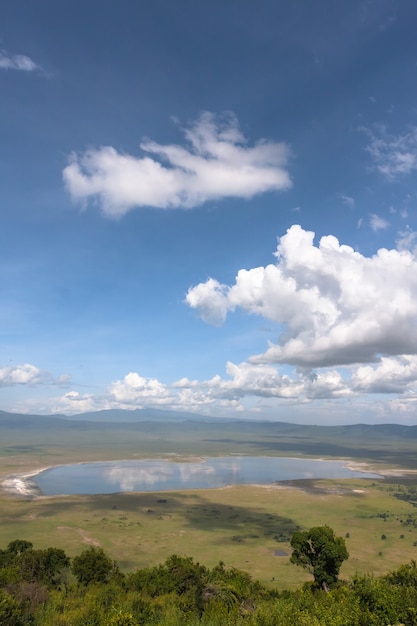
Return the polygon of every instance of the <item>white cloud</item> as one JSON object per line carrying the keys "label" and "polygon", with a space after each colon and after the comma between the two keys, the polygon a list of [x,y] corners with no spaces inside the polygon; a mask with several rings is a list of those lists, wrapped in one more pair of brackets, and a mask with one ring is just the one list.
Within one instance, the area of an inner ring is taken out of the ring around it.
{"label": "white cloud", "polygon": [[20,384],[27,384],[32,385],[40,383],[45,378],[45,374],[35,366],[30,364],[23,364],[15,366],[0,367],[0,387],[12,386]]}
{"label": "white cloud", "polygon": [[369,219],[371,228],[374,232],[376,232],[380,230],[385,230],[389,227],[389,223],[383,218],[374,213],[370,215]]}
{"label": "white cloud", "polygon": [[314,233],[305,231],[295,224],[279,241],[276,264],[239,271],[233,286],[222,285],[212,279],[188,290],[185,302],[197,309],[205,320],[217,323],[225,318],[227,313],[239,307],[249,313],[256,314],[280,324],[283,328],[277,343],[271,343],[264,354],[251,357],[250,361],[255,364],[284,363],[303,366],[320,367],[376,361],[382,355],[417,354],[417,259],[410,251],[380,249],[373,257],[365,257],[347,245],[341,245],[333,235],[322,237],[317,248],[313,243]]}
{"label": "white cloud", "polygon": [[[78,413],[89,411],[116,408],[126,409],[160,407],[173,410],[197,412],[209,415],[234,415],[243,411],[254,411],[253,400],[271,408],[303,406],[333,400],[355,402],[359,405],[371,395],[391,394],[389,402],[400,401],[408,408],[417,400],[417,356],[401,355],[397,357],[382,357],[379,363],[370,365],[349,366],[344,372],[325,367],[319,369],[299,368],[283,375],[275,365],[244,362],[239,364],[227,362],[225,378],[217,375],[207,380],[180,379],[169,386],[155,379],[148,379],[135,372],[131,372],[122,379],[112,383],[104,395],[81,394],[73,390],[50,402],[49,412]],[[46,409],[45,404],[35,407],[43,413]],[[378,412],[385,406],[380,402]]]}
{"label": "white cloud", "polygon": [[221,285],[217,280],[210,278],[204,283],[201,283],[188,291],[186,298],[187,304],[193,308],[198,308],[202,319],[207,322],[216,326],[221,324],[225,321],[229,307],[228,296],[228,289],[225,285]]}
{"label": "white cloud", "polygon": [[289,374],[281,374],[277,366],[270,364],[257,364],[246,362],[239,364],[228,362],[226,369],[227,377],[216,376],[211,379],[203,381],[181,379],[171,386],[171,395],[173,399],[176,390],[182,390],[176,401],[177,404],[184,391],[187,391],[187,401],[184,408],[190,400],[194,407],[208,406],[223,401],[229,402],[229,407],[236,408],[246,398],[252,397],[265,398],[273,398],[285,401],[303,402],[321,399],[351,399],[361,395],[386,393],[393,394],[408,394],[417,392],[417,356],[401,355],[397,357],[382,357],[378,364],[350,366],[343,375],[341,371],[327,367],[316,370],[308,368],[300,368]]}
{"label": "white cloud", "polygon": [[38,70],[41,70],[41,67],[34,62],[30,57],[23,55],[11,55],[4,51],[0,51],[0,69],[23,71],[30,72]]}
{"label": "white cloud", "polygon": [[139,157],[120,153],[115,148],[107,146],[72,155],[68,166],[63,171],[64,182],[73,199],[82,202],[95,199],[106,216],[119,217],[136,207],[173,208],[192,208],[209,201],[228,197],[249,198],[264,192],[285,190],[291,187],[291,181],[286,167],[289,159],[289,149],[286,144],[269,142],[262,140],[250,147],[241,132],[235,116],[230,114],[220,121],[212,114],[205,111],[193,125],[184,131],[187,145],[162,145],[145,138],[140,145],[145,156]]}
{"label": "white cloud", "polygon": [[359,392],[374,393],[405,393],[417,388],[417,356],[402,355],[396,358],[386,357],[381,357],[380,363],[375,367],[368,365],[358,367],[352,376],[351,385],[352,389]]}
{"label": "white cloud", "polygon": [[25,363],[17,365],[0,367],[0,387],[12,387],[18,385],[27,385],[31,386],[40,385],[49,385],[66,386],[69,382],[69,376],[65,374],[55,378],[48,372],[40,369],[33,364]]}
{"label": "white cloud", "polygon": [[144,378],[135,372],[131,372],[126,375],[122,381],[116,381],[109,387],[109,396],[118,403],[126,405],[144,406],[145,404],[149,404],[149,400],[153,404],[164,404],[164,402],[169,396],[169,391],[167,387],[155,379]]}
{"label": "white cloud", "polygon": [[229,394],[222,389],[222,380],[218,375],[209,381],[193,382],[183,379],[170,387],[155,379],[144,378],[135,372],[131,372],[122,379],[112,383],[108,389],[106,397],[108,405],[126,408],[143,408],[156,406],[185,411],[203,410],[217,402],[220,406],[237,408],[238,403],[233,394]]}
{"label": "white cloud", "polygon": [[389,133],[385,126],[375,126],[372,130],[366,129],[362,129],[371,140],[366,148],[372,160],[378,171],[390,181],[397,179],[399,176],[408,174],[417,169],[417,126],[410,127],[409,131],[403,134],[396,135]]}
{"label": "white cloud", "polygon": [[76,391],[69,391],[58,399],[54,399],[54,401],[50,407],[49,412],[54,413],[62,413],[75,414],[111,408],[106,401],[105,398],[100,398],[90,394],[83,394],[83,395]]}
{"label": "white cloud", "polygon": [[248,363],[242,363],[238,365],[228,361],[226,369],[228,375],[226,379],[216,376],[206,381],[191,381],[185,378],[173,384],[173,388],[190,390],[193,394],[202,393],[211,402],[218,400],[240,401],[243,397],[252,395],[264,397],[287,398],[297,397],[301,393],[302,385],[298,379],[292,379],[287,375],[280,375],[275,367],[270,365],[259,365]]}

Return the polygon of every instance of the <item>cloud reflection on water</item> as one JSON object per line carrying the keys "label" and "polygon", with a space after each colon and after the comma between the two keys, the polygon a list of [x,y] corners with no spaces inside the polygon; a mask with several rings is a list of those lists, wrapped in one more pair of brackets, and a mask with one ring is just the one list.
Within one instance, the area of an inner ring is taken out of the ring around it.
{"label": "cloud reflection on water", "polygon": [[137,467],[139,468],[117,466],[106,469],[104,472],[105,479],[112,484],[119,486],[121,491],[132,491],[143,485],[150,486],[166,481],[174,475],[175,471],[169,465],[161,463],[161,465],[149,467]]}
{"label": "cloud reflection on water", "polygon": [[[148,462],[144,461],[142,467],[124,466],[119,465],[107,468],[104,472],[104,476],[109,483],[116,485],[123,491],[131,491],[146,486],[153,486],[158,484],[161,488],[163,484],[174,480],[179,486],[184,485],[190,482],[204,482],[208,479],[215,478],[217,472],[215,467],[207,463],[186,463]],[[240,465],[234,462],[233,464],[224,464],[229,471],[233,468],[233,474],[237,474],[240,469]]]}
{"label": "cloud reflection on water", "polygon": [[89,494],[139,491],[151,492],[190,489],[220,488],[228,485],[251,484],[272,484],[278,481],[311,478],[333,478],[362,477],[377,478],[375,474],[354,471],[342,461],[272,457],[214,457],[204,461],[174,462],[163,460],[143,460],[88,463],[56,467],[40,473],[36,478],[36,483],[45,495],[80,493]]}

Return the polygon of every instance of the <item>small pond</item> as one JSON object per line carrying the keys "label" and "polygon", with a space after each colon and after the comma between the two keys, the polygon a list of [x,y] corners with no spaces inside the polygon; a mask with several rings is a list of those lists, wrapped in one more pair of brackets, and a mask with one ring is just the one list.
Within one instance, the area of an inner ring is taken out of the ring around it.
{"label": "small pond", "polygon": [[344,461],[333,461],[276,457],[262,457],[230,456],[208,458],[203,460],[184,462],[177,462],[166,460],[139,460],[85,463],[53,467],[33,476],[31,480],[44,495],[73,494],[104,494],[122,492],[144,492],[173,490],[221,488],[229,485],[250,484],[271,484],[277,481],[316,478],[379,478],[378,475],[348,469]]}

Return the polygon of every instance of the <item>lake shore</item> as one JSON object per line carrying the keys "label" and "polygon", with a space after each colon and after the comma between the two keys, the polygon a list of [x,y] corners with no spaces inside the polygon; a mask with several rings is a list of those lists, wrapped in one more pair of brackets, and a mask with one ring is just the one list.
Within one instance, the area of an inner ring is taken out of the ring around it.
{"label": "lake shore", "polygon": [[348,460],[346,463],[346,467],[354,471],[361,471],[367,473],[376,473],[386,478],[391,477],[400,477],[417,475],[417,470],[410,469],[392,468],[393,469],[385,468],[381,468],[371,463]]}
{"label": "lake shore", "polygon": [[36,476],[46,470],[51,469],[56,466],[46,466],[33,471],[24,473],[11,475],[2,480],[0,487],[1,487],[1,491],[5,492],[11,495],[33,497],[38,497],[43,495],[33,479]]}

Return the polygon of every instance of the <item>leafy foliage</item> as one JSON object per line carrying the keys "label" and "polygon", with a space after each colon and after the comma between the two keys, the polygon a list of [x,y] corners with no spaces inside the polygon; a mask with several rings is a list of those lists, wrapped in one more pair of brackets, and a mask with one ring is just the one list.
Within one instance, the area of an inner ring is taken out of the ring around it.
{"label": "leafy foliage", "polygon": [[[417,565],[414,560],[381,577],[358,576],[325,590],[318,583],[306,584],[299,590],[280,593],[266,588],[246,573],[235,568],[227,568],[222,562],[210,569],[186,556],[172,555],[163,563],[152,568],[140,569],[124,577],[116,565],[102,549],[88,548],[72,560],[73,579],[61,584],[56,579],[68,570],[68,557],[58,549],[36,550],[29,546],[22,550],[13,548],[8,558],[0,564],[0,624],[6,626],[217,626],[360,626],[417,625]],[[345,552],[328,550],[327,542],[340,544],[330,529],[319,527],[320,532],[308,531],[311,551],[314,543],[316,553],[324,546],[328,559],[318,560],[322,569],[330,557],[337,558],[336,567]],[[312,552],[302,553],[302,558],[314,574]],[[326,580],[338,568],[327,569]]]}
{"label": "leafy foliage", "polygon": [[339,575],[341,565],[349,556],[343,537],[336,537],[333,530],[329,526],[325,525],[326,526],[314,527],[307,531],[295,531],[291,539],[291,545],[293,552],[290,560],[313,574],[316,585],[320,588],[327,588],[336,583]]}
{"label": "leafy foliage", "polygon": [[109,581],[114,570],[114,563],[105,553],[103,549],[92,546],[85,550],[78,556],[74,557],[72,564],[72,572],[80,584],[88,585],[92,583],[104,583]]}
{"label": "leafy foliage", "polygon": [[61,580],[60,575],[64,569],[69,567],[70,561],[63,550],[51,547],[45,550],[35,550],[29,549],[21,553],[15,558],[15,562],[19,568],[21,573],[21,577],[26,581],[31,582],[38,581],[53,586],[57,585]]}
{"label": "leafy foliage", "polygon": [[16,599],[13,598],[7,591],[0,589],[0,623],[3,626],[23,626],[24,623],[23,618],[23,613],[22,609]]}

